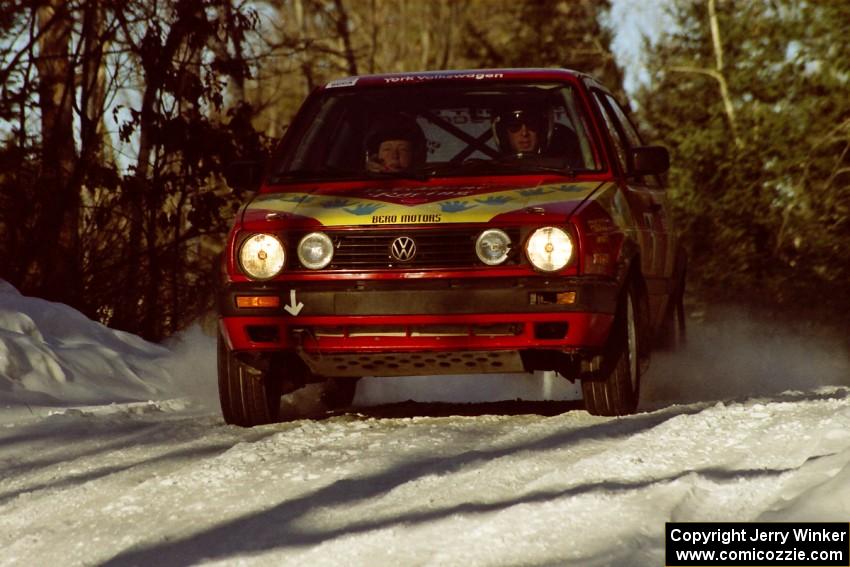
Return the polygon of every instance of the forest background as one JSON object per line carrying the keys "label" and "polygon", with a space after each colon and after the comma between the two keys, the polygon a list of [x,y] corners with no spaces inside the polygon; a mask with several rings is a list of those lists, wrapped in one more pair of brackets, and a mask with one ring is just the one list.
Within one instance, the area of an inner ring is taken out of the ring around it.
{"label": "forest background", "polygon": [[256,0],[0,0],[0,275],[25,293],[67,303],[105,324],[159,341],[212,309],[217,257],[236,209],[247,196],[225,182],[227,164],[267,156],[306,94],[329,79],[355,74],[509,66],[566,67],[588,72],[610,87],[633,111],[649,140],[669,147],[673,163],[668,179],[677,222],[690,257],[688,286],[701,301],[738,301],[778,313],[800,313],[845,325],[850,318],[850,41],[850,3],[842,0],[667,0],[671,25],[639,51],[647,74],[629,100],[623,88],[623,70],[612,52],[609,1],[469,0]]}

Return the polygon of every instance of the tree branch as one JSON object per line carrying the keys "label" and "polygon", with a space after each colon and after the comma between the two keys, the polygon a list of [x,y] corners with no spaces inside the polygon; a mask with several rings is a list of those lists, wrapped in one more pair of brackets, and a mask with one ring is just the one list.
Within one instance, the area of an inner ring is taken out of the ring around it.
{"label": "tree branch", "polygon": [[728,86],[723,71],[723,53],[718,20],[716,10],[716,0],[708,0],[709,10],[709,15],[713,47],[716,61],[716,79],[719,84],[724,107],[736,145],[740,150],[743,146],[743,142],[738,133],[735,113],[729,93]]}

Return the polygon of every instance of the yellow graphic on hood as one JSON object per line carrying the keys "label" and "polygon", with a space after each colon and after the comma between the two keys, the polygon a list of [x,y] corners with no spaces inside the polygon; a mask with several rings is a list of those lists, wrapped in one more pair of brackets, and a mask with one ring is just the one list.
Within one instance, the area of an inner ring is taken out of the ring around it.
{"label": "yellow graphic on hood", "polygon": [[307,193],[263,194],[249,204],[248,210],[263,210],[293,214],[316,219],[326,226],[408,224],[465,223],[487,222],[499,215],[533,206],[563,202],[582,201],[599,186],[598,182],[564,183],[543,185],[537,187],[455,197],[418,204],[407,204],[341,195],[319,195]]}

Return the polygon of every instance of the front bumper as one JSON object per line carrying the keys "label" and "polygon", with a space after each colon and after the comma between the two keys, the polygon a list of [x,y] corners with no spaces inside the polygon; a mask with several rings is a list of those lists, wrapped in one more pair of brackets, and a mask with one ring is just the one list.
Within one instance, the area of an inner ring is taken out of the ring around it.
{"label": "front bumper", "polygon": [[[309,353],[366,353],[479,351],[552,349],[564,352],[601,348],[606,340],[616,310],[617,290],[615,283],[604,278],[531,278],[434,281],[269,283],[233,284],[219,294],[220,328],[230,348],[236,351],[297,351]],[[242,309],[236,307],[236,297],[241,295],[271,295],[280,297],[281,307],[270,309]],[[288,305],[295,315],[284,309]]]}

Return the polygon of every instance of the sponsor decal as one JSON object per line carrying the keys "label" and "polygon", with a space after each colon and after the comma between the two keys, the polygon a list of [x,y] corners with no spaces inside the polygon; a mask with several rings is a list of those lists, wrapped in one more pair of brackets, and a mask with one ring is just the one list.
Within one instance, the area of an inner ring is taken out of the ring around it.
{"label": "sponsor decal", "polygon": [[420,224],[441,223],[441,214],[404,214],[402,215],[372,215],[372,224]]}
{"label": "sponsor decal", "polygon": [[[418,199],[410,201],[417,191],[405,189],[402,193],[390,190],[366,192],[369,197],[310,194],[303,193],[263,194],[249,204],[249,209],[287,213],[316,219],[326,226],[438,224],[477,222],[488,222],[498,215],[535,206],[565,202],[583,201],[599,186],[598,181],[572,184],[553,184],[533,189],[514,189],[484,193],[478,192],[470,194],[472,188],[460,188],[456,191],[445,188],[429,191],[424,187],[420,195],[439,199],[422,202]],[[386,200],[378,200],[379,194]]]}
{"label": "sponsor decal", "polygon": [[433,80],[464,80],[471,79],[475,80],[494,79],[499,79],[504,78],[504,73],[491,73],[471,72],[469,73],[437,73],[425,75],[410,75],[385,77],[384,82],[388,84],[422,82]]}
{"label": "sponsor decal", "polygon": [[605,217],[600,217],[602,218],[597,218],[588,220],[587,223],[589,231],[593,233],[599,233],[610,232],[613,228],[612,224],[609,218]]}
{"label": "sponsor decal", "polygon": [[478,186],[465,187],[433,188],[426,187],[424,188],[384,189],[367,189],[363,192],[365,197],[373,199],[380,199],[392,201],[399,201],[405,204],[418,204],[439,199],[464,197],[482,192],[482,187]]}
{"label": "sponsor decal", "polygon": [[327,89],[333,88],[348,87],[354,86],[357,83],[358,79],[357,77],[338,79],[328,82],[325,87]]}
{"label": "sponsor decal", "polygon": [[290,300],[289,304],[284,305],[284,309],[293,316],[297,316],[304,307],[304,303],[297,300],[296,295],[296,290],[291,288],[290,293]]}

